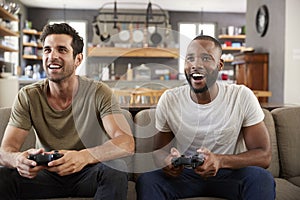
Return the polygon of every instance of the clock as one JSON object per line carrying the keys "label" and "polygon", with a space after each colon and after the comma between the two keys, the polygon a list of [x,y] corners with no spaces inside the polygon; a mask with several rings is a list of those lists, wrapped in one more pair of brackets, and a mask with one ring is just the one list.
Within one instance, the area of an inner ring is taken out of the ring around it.
{"label": "clock", "polygon": [[256,29],[258,33],[262,38],[266,33],[268,28],[269,20],[269,14],[268,9],[266,5],[261,5],[263,6],[260,6],[257,12],[256,17]]}

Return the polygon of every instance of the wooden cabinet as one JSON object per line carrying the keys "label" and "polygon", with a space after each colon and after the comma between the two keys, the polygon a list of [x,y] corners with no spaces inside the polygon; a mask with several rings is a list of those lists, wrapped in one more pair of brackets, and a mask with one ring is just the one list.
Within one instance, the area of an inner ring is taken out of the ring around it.
{"label": "wooden cabinet", "polygon": [[[234,67],[234,71],[236,83],[239,84],[243,84],[253,90],[266,91],[268,91],[268,53],[242,53],[234,56],[234,60],[232,63]],[[263,97],[263,98],[258,99],[262,102],[268,101],[267,100],[267,99]]]}

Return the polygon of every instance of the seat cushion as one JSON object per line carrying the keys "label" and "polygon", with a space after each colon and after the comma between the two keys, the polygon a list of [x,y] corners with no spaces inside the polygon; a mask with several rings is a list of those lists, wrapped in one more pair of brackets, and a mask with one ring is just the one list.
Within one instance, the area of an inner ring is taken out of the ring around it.
{"label": "seat cushion", "polygon": [[281,200],[294,200],[299,199],[300,195],[300,187],[298,187],[290,182],[284,179],[280,178],[275,178],[276,186],[276,199]]}

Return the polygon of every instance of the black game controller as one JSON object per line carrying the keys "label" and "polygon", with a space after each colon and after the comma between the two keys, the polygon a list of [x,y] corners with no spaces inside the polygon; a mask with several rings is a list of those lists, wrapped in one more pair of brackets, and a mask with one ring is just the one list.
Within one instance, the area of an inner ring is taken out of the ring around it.
{"label": "black game controller", "polygon": [[173,158],[171,162],[174,167],[178,167],[184,165],[182,166],[188,167],[192,167],[194,169],[199,166],[201,166],[204,162],[205,159],[203,154],[197,154],[190,157],[187,157],[183,155],[181,157]]}
{"label": "black game controller", "polygon": [[30,154],[28,157],[28,159],[33,160],[38,164],[36,165],[42,165],[47,166],[49,162],[50,162],[57,159],[61,158],[64,155],[57,152],[59,151],[54,151],[54,153],[52,154],[35,154],[37,155]]}

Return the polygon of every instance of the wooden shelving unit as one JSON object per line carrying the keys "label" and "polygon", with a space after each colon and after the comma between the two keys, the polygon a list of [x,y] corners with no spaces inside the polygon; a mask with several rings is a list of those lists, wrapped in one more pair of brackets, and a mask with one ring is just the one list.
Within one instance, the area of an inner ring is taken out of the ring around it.
{"label": "wooden shelving unit", "polygon": [[[4,9],[5,8],[0,7],[0,18],[4,19],[2,20],[13,21],[19,21],[18,18],[13,15]],[[0,35],[1,37],[8,36],[12,36],[19,37],[19,33],[12,31],[7,28],[3,26],[0,26]],[[18,49],[14,49],[8,46],[1,44],[0,45],[0,50],[3,52],[18,52]]]}
{"label": "wooden shelving unit", "polygon": [[179,50],[176,48],[125,48],[105,47],[89,47],[88,50],[88,57],[146,57],[167,58],[174,58],[174,59],[179,57]]}
{"label": "wooden shelving unit", "polygon": [[29,36],[29,40],[31,40],[30,38],[34,37],[34,42],[28,41],[23,41],[23,48],[25,47],[29,47],[33,48],[34,52],[31,53],[33,54],[23,54],[22,58],[26,60],[38,60],[38,61],[42,60],[42,57],[37,55],[37,51],[38,49],[42,49],[42,45],[37,42],[37,38],[40,36],[41,32],[34,29],[25,29],[21,32],[23,32],[23,35],[27,35]]}
{"label": "wooden shelving unit", "polygon": [[19,21],[18,18],[13,15],[7,11],[2,7],[0,7],[0,18],[5,19],[3,20],[15,21]]}

